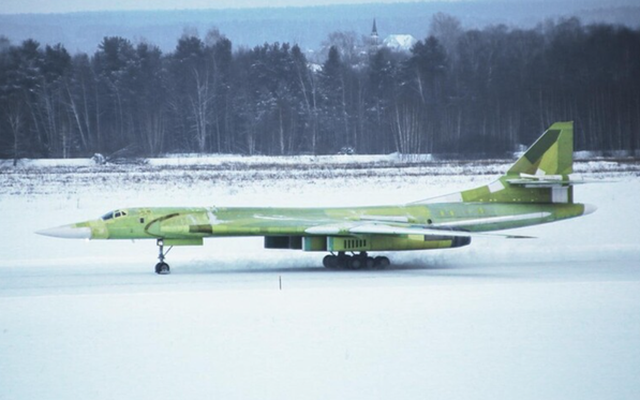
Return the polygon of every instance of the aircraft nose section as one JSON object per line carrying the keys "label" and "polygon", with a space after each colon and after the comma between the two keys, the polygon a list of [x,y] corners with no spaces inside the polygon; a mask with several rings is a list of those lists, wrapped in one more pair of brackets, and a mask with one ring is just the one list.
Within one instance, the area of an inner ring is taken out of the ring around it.
{"label": "aircraft nose section", "polygon": [[72,224],[57,227],[40,230],[35,232],[37,234],[47,236],[60,238],[79,239],[91,239],[91,229],[88,227],[78,227]]}
{"label": "aircraft nose section", "polygon": [[597,206],[590,204],[584,204],[583,216],[584,215],[591,214],[597,210]]}

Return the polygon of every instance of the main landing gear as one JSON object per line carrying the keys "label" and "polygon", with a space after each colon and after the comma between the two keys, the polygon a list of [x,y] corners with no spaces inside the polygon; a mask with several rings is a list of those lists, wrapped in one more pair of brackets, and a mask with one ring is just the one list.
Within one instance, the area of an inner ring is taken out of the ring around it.
{"label": "main landing gear", "polygon": [[388,258],[383,256],[373,257],[368,256],[366,252],[360,252],[358,255],[354,254],[351,256],[345,254],[345,252],[338,252],[338,255],[331,254],[324,257],[323,262],[324,267],[331,269],[351,269],[355,270],[362,269],[383,269],[389,266],[390,262]]}
{"label": "main landing gear", "polygon": [[171,246],[165,253],[164,250],[164,243],[162,239],[157,239],[157,245],[159,248],[159,255],[158,257],[159,261],[155,267],[155,273],[162,275],[166,274],[170,274],[170,266],[164,262],[166,256],[172,248]]}

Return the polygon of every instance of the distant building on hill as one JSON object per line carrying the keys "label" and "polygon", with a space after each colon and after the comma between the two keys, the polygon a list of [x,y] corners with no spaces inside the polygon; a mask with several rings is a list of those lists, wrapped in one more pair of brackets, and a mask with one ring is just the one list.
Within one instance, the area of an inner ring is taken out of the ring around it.
{"label": "distant building on hill", "polygon": [[373,24],[371,35],[371,43],[376,46],[378,46],[379,42],[379,38],[377,30],[376,21],[374,17]]}
{"label": "distant building on hill", "polygon": [[370,37],[370,41],[372,49],[378,49],[382,47],[386,47],[391,49],[395,51],[409,52],[413,46],[417,43],[417,39],[409,34],[394,34],[388,35],[380,44],[376,21],[374,18]]}
{"label": "distant building on hill", "polygon": [[386,37],[383,42],[383,46],[390,48],[397,51],[410,51],[413,46],[417,43],[417,39],[415,39],[412,35],[406,34],[394,34]]}

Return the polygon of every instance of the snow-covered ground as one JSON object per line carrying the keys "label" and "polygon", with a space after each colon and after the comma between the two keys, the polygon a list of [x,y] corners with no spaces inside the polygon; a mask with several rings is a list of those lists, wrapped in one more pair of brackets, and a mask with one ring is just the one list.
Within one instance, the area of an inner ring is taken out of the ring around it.
{"label": "snow-covered ground", "polygon": [[153,241],[72,241],[33,235],[34,230],[97,217],[110,209],[144,205],[323,206],[403,203],[484,184],[509,166],[503,163],[405,163],[390,159],[365,159],[358,163],[347,156],[332,158],[233,158],[222,161],[153,160],[141,165],[94,166],[86,162],[30,161],[15,168],[0,164],[0,399],[111,399],[115,398],[158,399],[440,398],[459,399],[640,399],[640,213],[638,207],[640,180],[637,165],[601,161],[576,163],[576,171],[601,183],[575,187],[575,200],[598,205],[598,212],[583,218],[518,230],[539,239],[526,240],[481,239],[461,249],[387,254],[397,266],[385,271],[331,271],[321,268],[321,254],[262,249],[261,239],[208,239],[203,247],[174,248],[168,256],[173,274],[159,277],[152,272],[157,251]]}

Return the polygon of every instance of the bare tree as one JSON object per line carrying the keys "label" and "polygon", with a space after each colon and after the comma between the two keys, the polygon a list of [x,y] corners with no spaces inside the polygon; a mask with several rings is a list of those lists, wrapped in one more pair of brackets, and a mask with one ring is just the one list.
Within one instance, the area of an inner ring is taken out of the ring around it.
{"label": "bare tree", "polygon": [[13,140],[12,143],[12,150],[13,166],[16,166],[21,154],[21,148],[20,148],[23,132],[22,133],[23,117],[21,108],[21,104],[16,102],[13,107],[6,110],[6,115],[9,125]]}
{"label": "bare tree", "polygon": [[459,19],[451,15],[439,12],[432,16],[432,17],[429,29],[429,35],[435,37],[442,44],[450,58],[452,63],[456,62],[455,56],[457,53],[456,48],[459,38],[464,32]]}
{"label": "bare tree", "polygon": [[415,104],[405,103],[400,104],[396,103],[393,112],[393,122],[391,126],[395,141],[397,151],[405,157],[410,157],[421,152],[421,133],[422,129],[420,121],[421,119],[419,106]]}

